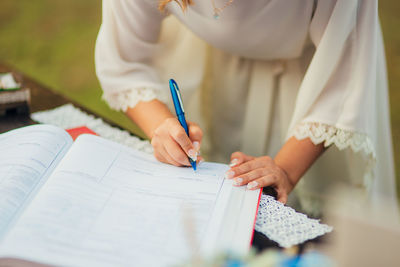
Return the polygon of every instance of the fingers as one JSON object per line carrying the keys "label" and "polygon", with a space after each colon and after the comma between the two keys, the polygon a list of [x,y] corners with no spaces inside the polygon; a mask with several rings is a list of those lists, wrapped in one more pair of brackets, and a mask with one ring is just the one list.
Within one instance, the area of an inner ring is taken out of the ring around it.
{"label": "fingers", "polygon": [[196,142],[200,145],[201,144],[202,136],[203,138],[203,133],[201,129],[197,124],[192,122],[188,122],[188,127],[190,139],[193,143]]}
{"label": "fingers", "polygon": [[258,179],[254,180],[247,184],[247,189],[252,190],[256,190],[265,187],[269,186],[273,186],[274,188],[277,192],[277,200],[282,203],[286,204],[288,197],[287,193],[284,189],[279,186],[277,186],[278,177],[273,174],[272,174],[265,176]]}
{"label": "fingers", "polygon": [[270,157],[266,156],[265,157],[261,157],[254,159],[250,160],[239,165],[234,166],[236,167],[231,168],[229,177],[225,177],[228,178],[232,178],[237,177],[244,174],[252,171],[253,170],[261,168],[265,168],[273,164],[273,160]]}
{"label": "fingers", "polygon": [[245,153],[237,151],[231,154],[231,158],[230,167],[233,167],[241,164],[250,160],[254,159],[254,157],[246,155]]}
{"label": "fingers", "polygon": [[[154,138],[151,141],[151,143],[154,149],[154,155],[158,161],[159,160],[161,162],[168,163],[177,166],[181,166],[185,164],[182,164],[177,161],[172,157],[169,154],[165,149],[164,144],[160,142],[160,139]],[[183,154],[185,153],[180,149]]]}
{"label": "fingers", "polygon": [[[271,158],[267,156],[256,158],[248,156],[241,152],[234,152],[231,157],[233,159],[237,159],[233,167],[226,172],[225,177],[229,179],[233,179],[233,186],[240,186],[247,185],[247,189],[252,190],[260,189],[264,187],[271,186],[276,190],[278,202],[287,203],[288,192],[290,192],[293,187],[290,182],[286,173],[278,166],[274,162]],[[241,162],[243,163],[236,163]]]}
{"label": "fingers", "polygon": [[197,164],[199,165],[204,162],[204,158],[200,156],[197,158]]}
{"label": "fingers", "polygon": [[184,129],[179,123],[177,120],[171,125],[169,132],[171,136],[174,140],[183,150],[186,154],[188,156],[193,160],[196,161],[197,159],[197,153],[194,148],[192,142],[186,133]]}
{"label": "fingers", "polygon": [[188,127],[191,138],[189,138],[184,129],[176,118],[169,118],[164,121],[155,131],[151,142],[154,149],[154,154],[158,160],[178,166],[191,166],[187,157],[189,157],[196,162],[199,153],[202,136],[202,131],[198,125],[194,123],[188,122]]}
{"label": "fingers", "polygon": [[286,204],[288,200],[288,196],[285,192],[281,191],[283,192],[279,194],[278,192],[278,199],[276,199],[280,202],[284,204]]}
{"label": "fingers", "polygon": [[171,139],[165,141],[164,146],[165,153],[171,157],[174,161],[179,163],[180,165],[189,166],[190,166],[190,162],[189,162],[187,154],[185,153],[179,145],[178,143]]}
{"label": "fingers", "polygon": [[192,142],[194,149],[197,154],[197,157],[200,153],[200,147],[203,135],[203,133],[201,129],[197,124],[192,122],[188,122],[189,137]]}
{"label": "fingers", "polygon": [[156,159],[160,161],[161,162],[171,164],[179,167],[183,165],[178,162],[177,162],[164,150],[162,151],[155,151],[154,156],[155,154]]}
{"label": "fingers", "polygon": [[234,178],[233,183],[233,185],[238,186],[246,185],[247,184],[256,179],[269,175],[268,170],[269,169],[259,168]]}
{"label": "fingers", "polygon": [[194,149],[198,152],[199,155],[200,147],[200,143],[198,141],[194,141],[193,144]]}
{"label": "fingers", "polygon": [[256,169],[255,171],[250,173],[244,177],[242,179],[241,177],[235,178],[234,183],[235,186],[239,186],[247,184],[247,189],[251,190],[255,190],[260,189],[264,187],[270,186],[274,187],[277,192],[277,200],[285,204],[286,204],[288,198],[287,193],[286,191],[279,186],[278,182],[278,178],[275,174],[271,173],[261,177],[253,178],[251,177],[256,177],[258,173],[257,173]]}
{"label": "fingers", "polygon": [[151,141],[151,143],[154,149],[154,155],[159,161],[177,166],[187,165],[186,166],[190,165],[186,154],[175,141],[171,138],[166,138],[157,132]]}

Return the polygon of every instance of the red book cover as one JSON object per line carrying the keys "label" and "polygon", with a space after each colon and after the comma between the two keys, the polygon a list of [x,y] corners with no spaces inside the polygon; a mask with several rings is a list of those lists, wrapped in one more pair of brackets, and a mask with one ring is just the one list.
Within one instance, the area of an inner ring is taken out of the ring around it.
{"label": "red book cover", "polygon": [[82,134],[88,134],[99,135],[93,131],[85,126],[80,126],[82,127],[79,127],[67,129],[65,130],[69,133],[73,140],[76,140],[77,137]]}

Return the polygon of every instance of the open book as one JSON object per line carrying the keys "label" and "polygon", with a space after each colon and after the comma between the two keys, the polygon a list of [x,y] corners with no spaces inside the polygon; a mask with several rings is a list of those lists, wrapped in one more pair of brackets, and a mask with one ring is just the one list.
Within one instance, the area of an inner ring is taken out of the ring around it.
{"label": "open book", "polygon": [[201,164],[196,172],[189,168],[182,168],[160,163],[151,156],[94,135],[82,135],[74,142],[64,130],[50,125],[36,125],[22,128],[0,135],[0,259],[15,258],[53,265],[84,266],[166,266],[187,262],[194,256],[205,257],[221,252],[244,253],[249,249],[261,190],[250,191],[232,186],[231,181],[223,178],[228,166],[211,162]]}

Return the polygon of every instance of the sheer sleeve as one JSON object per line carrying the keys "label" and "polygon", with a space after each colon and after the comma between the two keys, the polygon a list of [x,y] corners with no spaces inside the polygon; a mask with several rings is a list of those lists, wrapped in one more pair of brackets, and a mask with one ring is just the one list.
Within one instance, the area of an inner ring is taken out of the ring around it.
{"label": "sheer sleeve", "polygon": [[377,5],[375,1],[347,1],[337,0],[339,1],[319,1],[310,29],[310,36],[316,47],[316,51],[302,84],[299,93],[295,113],[296,121],[292,121],[295,136],[299,138],[310,137],[315,143],[336,144],[339,149],[350,147],[357,152],[361,150],[375,158],[373,143],[375,138],[374,129],[374,121],[376,110],[375,95],[378,90],[386,90],[386,88],[377,88],[376,78],[377,74],[377,57],[379,33],[379,24],[377,16]]}
{"label": "sheer sleeve", "polygon": [[357,175],[354,179],[361,186],[365,185],[373,196],[389,196],[392,200],[396,198],[390,124],[388,104],[388,94],[384,50],[378,16],[377,0],[357,1],[335,0],[337,1],[319,1],[310,28],[310,36],[315,46],[316,50],[298,92],[294,114],[292,119],[288,136],[294,136],[298,139],[309,138],[316,144],[323,143],[327,146],[334,145],[340,150],[349,149],[353,154],[361,155],[363,164],[350,165]]}
{"label": "sheer sleeve", "polygon": [[133,107],[140,101],[148,101],[156,98],[165,102],[167,95],[167,88],[160,81],[156,68],[153,67],[153,60],[159,48],[158,40],[162,21],[164,16],[157,10],[157,1],[135,0],[103,0],[102,23],[96,42],[95,57],[96,72],[103,90],[103,99],[107,101],[111,108],[118,110],[126,111],[128,107]]}

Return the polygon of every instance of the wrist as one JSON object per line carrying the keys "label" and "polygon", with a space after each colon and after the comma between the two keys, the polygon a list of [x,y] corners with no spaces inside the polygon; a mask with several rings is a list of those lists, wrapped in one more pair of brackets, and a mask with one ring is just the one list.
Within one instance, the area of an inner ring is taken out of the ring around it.
{"label": "wrist", "polygon": [[290,187],[290,189],[288,192],[288,193],[293,190],[293,189],[299,180],[301,178],[297,176],[297,174],[290,172],[290,168],[287,168],[283,162],[281,162],[279,158],[275,157],[273,160],[276,166],[277,166],[280,168],[284,175],[286,177]]}
{"label": "wrist", "polygon": [[296,185],[303,175],[320,155],[322,154],[325,149],[323,144],[314,145],[312,141],[308,138],[301,140],[291,137],[282,147],[274,159],[275,164],[285,171],[293,187]]}
{"label": "wrist", "polygon": [[148,137],[150,139],[152,139],[154,132],[166,119],[170,118],[174,118],[173,114],[171,113],[166,105],[158,100],[154,100],[146,102],[141,101],[133,108],[129,108],[126,113],[127,116],[139,126]]}
{"label": "wrist", "polygon": [[146,131],[144,130],[150,141],[152,140],[155,134],[155,132],[165,121],[169,119],[174,118],[171,113],[171,116],[161,116],[157,118],[148,118],[152,120],[154,120],[148,124],[150,125]]}

